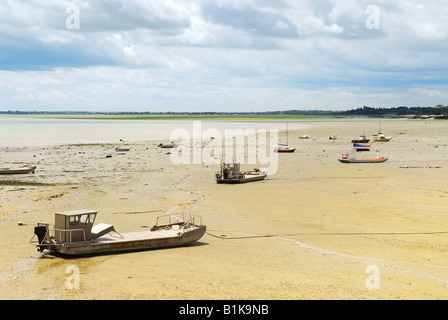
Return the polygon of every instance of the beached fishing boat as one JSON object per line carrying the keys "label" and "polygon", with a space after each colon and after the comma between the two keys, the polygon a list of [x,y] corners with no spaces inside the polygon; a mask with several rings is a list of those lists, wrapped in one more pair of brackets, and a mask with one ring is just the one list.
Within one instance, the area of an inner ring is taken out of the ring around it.
{"label": "beached fishing boat", "polygon": [[332,140],[337,140],[338,139],[338,135],[336,134],[334,134],[330,136],[329,139]]}
{"label": "beached fishing boat", "polygon": [[27,165],[19,168],[0,168],[0,174],[24,174],[35,173],[36,167],[37,166],[31,165]]}
{"label": "beached fishing boat", "polygon": [[383,133],[381,129],[378,132],[378,134],[373,134],[374,138],[374,142],[387,142],[391,140],[392,138],[393,137],[385,136]]}
{"label": "beached fishing boat", "polygon": [[384,162],[388,160],[388,158],[383,156],[367,158],[357,159],[356,156],[356,151],[354,150],[350,150],[346,153],[342,154],[342,157],[338,159],[340,162],[347,163],[379,163]]}
{"label": "beached fishing boat", "polygon": [[250,182],[264,180],[267,176],[266,171],[258,169],[254,169],[253,171],[240,171],[240,164],[234,162],[232,163],[225,163],[221,164],[219,172],[216,172],[216,179],[217,183],[222,184],[233,184]]}
{"label": "beached fishing boat", "polygon": [[384,134],[379,134],[375,136],[374,137],[374,142],[387,142],[391,140],[393,138],[389,136],[385,136]]}
{"label": "beached fishing boat", "polygon": [[355,138],[350,142],[355,143],[367,143],[371,140],[368,138],[363,134],[364,135],[362,135],[357,138]]}
{"label": "beached fishing boat", "polygon": [[371,145],[369,144],[354,143],[353,146],[353,148],[357,151],[370,151],[370,149]]}
{"label": "beached fishing boat", "polygon": [[[87,210],[76,210],[55,214],[55,227],[51,230],[49,224],[39,223],[34,227],[34,235],[30,241],[40,252],[46,251],[70,255],[80,255],[103,254],[165,248],[189,245],[199,240],[205,234],[206,226],[202,222],[200,217],[179,218],[173,215],[159,217],[155,226],[148,231],[118,233],[113,225],[101,223],[93,226],[97,215],[97,211]],[[167,220],[165,224],[159,224],[159,218]]]}
{"label": "beached fishing boat", "polygon": [[301,135],[300,134],[299,139],[310,139],[310,136],[308,135]]}

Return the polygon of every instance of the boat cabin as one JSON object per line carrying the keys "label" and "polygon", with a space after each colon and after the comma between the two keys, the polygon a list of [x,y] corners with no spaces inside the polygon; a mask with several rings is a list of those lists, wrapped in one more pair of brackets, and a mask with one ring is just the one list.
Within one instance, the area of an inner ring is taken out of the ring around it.
{"label": "boat cabin", "polygon": [[54,226],[55,240],[60,243],[68,242],[87,241],[91,240],[91,235],[92,227],[96,217],[97,212],[89,210],[74,210],[70,211],[61,213],[55,213],[55,224]]}
{"label": "boat cabin", "polygon": [[98,211],[86,210],[75,210],[61,213],[55,213],[54,237],[57,243],[65,243],[85,241],[91,241],[96,239],[103,235],[115,230],[112,225],[102,223],[93,227]]}
{"label": "boat cabin", "polygon": [[344,154],[342,154],[342,159],[347,160],[353,161],[356,160],[356,150],[354,149],[350,149]]}
{"label": "boat cabin", "polygon": [[232,162],[234,163],[222,163],[220,169],[219,175],[221,179],[240,179],[244,178],[244,173],[240,171],[240,164],[238,163]]}

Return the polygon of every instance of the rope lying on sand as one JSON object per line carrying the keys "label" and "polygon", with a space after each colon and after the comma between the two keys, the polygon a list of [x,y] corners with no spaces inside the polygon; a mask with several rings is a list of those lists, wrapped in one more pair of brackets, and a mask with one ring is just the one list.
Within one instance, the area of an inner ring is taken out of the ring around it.
{"label": "rope lying on sand", "polygon": [[305,233],[283,234],[276,234],[256,235],[250,236],[228,237],[225,235],[215,235],[207,231],[206,233],[211,236],[217,238],[231,240],[257,238],[279,237],[282,236],[335,236],[359,235],[429,235],[444,234],[448,234],[448,231],[430,232],[339,232],[317,233]]}
{"label": "rope lying on sand", "polygon": [[156,212],[160,212],[163,210],[151,210],[147,211],[141,211],[125,212],[114,212],[111,214],[134,214],[149,213]]}

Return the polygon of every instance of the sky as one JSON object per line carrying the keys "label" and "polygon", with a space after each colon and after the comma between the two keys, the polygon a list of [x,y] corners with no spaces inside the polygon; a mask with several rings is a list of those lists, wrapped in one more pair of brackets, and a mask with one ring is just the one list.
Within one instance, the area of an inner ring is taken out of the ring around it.
{"label": "sky", "polygon": [[346,110],[361,107],[435,106],[439,104],[448,105],[448,1],[380,0],[317,0],[313,1],[293,0],[96,0],[89,1],[48,0],[0,0],[0,110],[36,111],[147,112],[246,112],[288,110]]}

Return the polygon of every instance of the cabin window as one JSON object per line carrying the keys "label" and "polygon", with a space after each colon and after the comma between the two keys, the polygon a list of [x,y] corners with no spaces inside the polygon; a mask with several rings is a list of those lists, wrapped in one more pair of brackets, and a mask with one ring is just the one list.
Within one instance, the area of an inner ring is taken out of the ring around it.
{"label": "cabin window", "polygon": [[79,224],[79,216],[71,216],[69,220],[70,221],[70,225],[74,225]]}
{"label": "cabin window", "polygon": [[93,224],[95,220],[96,215],[94,214],[90,214],[90,223],[92,223]]}
{"label": "cabin window", "polygon": [[89,215],[85,214],[86,215],[81,215],[80,218],[80,223],[83,224],[88,224],[89,222]]}

